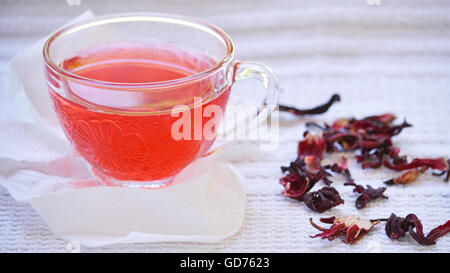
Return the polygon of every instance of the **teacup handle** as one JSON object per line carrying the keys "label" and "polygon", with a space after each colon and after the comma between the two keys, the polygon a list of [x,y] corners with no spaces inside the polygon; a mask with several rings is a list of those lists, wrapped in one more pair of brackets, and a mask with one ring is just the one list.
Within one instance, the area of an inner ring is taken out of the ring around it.
{"label": "teacup handle", "polygon": [[[220,135],[221,139],[229,139],[228,136],[235,133],[239,127],[247,129],[243,133],[244,137],[248,132],[247,126],[242,125],[254,123],[255,121],[259,125],[267,119],[276,108],[278,105],[279,96],[282,90],[279,84],[278,78],[268,66],[262,63],[256,62],[244,62],[236,61],[234,68],[234,81],[249,79],[257,79],[263,84],[266,94],[262,102],[257,108],[256,112],[247,116],[240,122]],[[227,144],[232,142],[227,142],[207,152],[204,156],[208,156],[222,149]],[[239,136],[235,138],[239,139]]]}

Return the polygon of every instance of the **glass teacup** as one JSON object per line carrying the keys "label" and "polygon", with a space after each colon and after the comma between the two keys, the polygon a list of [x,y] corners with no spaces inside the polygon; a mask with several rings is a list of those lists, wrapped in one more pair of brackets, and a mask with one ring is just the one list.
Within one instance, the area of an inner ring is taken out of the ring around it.
{"label": "glass teacup", "polygon": [[268,67],[260,63],[239,62],[234,59],[234,48],[230,37],[219,28],[203,21],[176,15],[143,13],[139,14],[121,14],[99,17],[90,21],[74,24],[57,31],[47,41],[44,47],[45,70],[50,94],[58,117],[66,135],[75,148],[91,165],[95,174],[108,185],[133,186],[157,188],[169,184],[173,177],[193,161],[207,153],[217,136],[217,130],[226,107],[233,83],[237,80],[251,78],[260,80],[265,85],[266,95],[257,112],[270,113],[277,104],[279,89],[277,79]]}

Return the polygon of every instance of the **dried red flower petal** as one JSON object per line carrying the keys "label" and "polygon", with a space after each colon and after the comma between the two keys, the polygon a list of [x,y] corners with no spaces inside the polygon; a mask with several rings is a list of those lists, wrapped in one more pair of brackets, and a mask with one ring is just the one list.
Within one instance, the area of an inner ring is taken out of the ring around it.
{"label": "dried red flower petal", "polygon": [[[450,177],[450,168],[447,170],[441,171],[441,173],[434,173],[431,175],[438,176],[442,176],[446,174],[446,177],[443,179],[448,182]],[[450,167],[450,159],[447,160],[447,165],[449,165]]]}
{"label": "dried red flower petal", "polygon": [[329,101],[322,105],[309,109],[299,109],[294,107],[282,105],[279,105],[279,111],[282,111],[291,113],[295,115],[306,115],[321,114],[327,112],[330,107],[336,102],[340,101],[340,96],[337,94],[333,94]]}
{"label": "dried red flower petal", "polygon": [[320,171],[321,167],[320,162],[320,158],[312,155],[310,156],[306,156],[303,160],[305,164],[308,171],[311,172],[316,173]]}
{"label": "dried red flower petal", "polygon": [[345,156],[341,156],[337,162],[336,163],[339,168],[344,171],[347,170],[348,170],[348,160]]}
{"label": "dried red flower petal", "polygon": [[281,167],[282,172],[289,172],[289,174],[285,176],[280,179],[280,183],[285,187],[284,191],[282,193],[284,196],[299,200],[301,200],[302,196],[312,188],[317,181],[312,180],[306,171],[303,165],[299,164],[296,162],[291,162],[290,167]]}
{"label": "dried red flower petal", "polygon": [[355,184],[357,183],[351,182],[347,182],[343,185],[348,186],[354,186],[353,192],[359,193],[361,194],[357,199],[355,203],[355,207],[358,209],[361,209],[366,207],[368,202],[379,198],[383,198],[388,199],[388,197],[384,195],[384,193],[386,189],[386,187],[380,187],[376,189],[367,184],[365,189],[362,185]]}
{"label": "dried red flower petal", "polygon": [[397,177],[386,181],[384,183],[388,185],[401,184],[408,184],[416,180],[420,175],[422,173],[426,170],[426,166],[425,168],[415,169],[404,172],[404,173]]}
{"label": "dried red flower petal", "polygon": [[297,161],[291,162],[289,167],[281,167],[282,172],[288,172],[288,174],[280,179],[280,184],[282,184],[285,188],[282,194],[287,197],[288,197],[302,201],[302,197],[305,193],[309,192],[314,185],[321,180],[325,182],[328,185],[330,181],[326,179],[326,176],[329,175],[321,166],[319,170],[310,170],[308,166],[304,161],[296,160]]}
{"label": "dried red flower petal", "polygon": [[329,169],[334,172],[341,173],[348,169],[348,159],[344,156],[343,156],[339,158],[337,162],[332,165],[325,166],[325,168]]}
{"label": "dried red flower petal", "polygon": [[389,124],[393,122],[396,118],[396,116],[390,113],[385,114],[376,116],[370,116],[363,119],[364,121],[368,120],[382,123],[383,124]]}
{"label": "dried red flower petal", "polygon": [[346,183],[350,183],[354,181],[348,168],[348,159],[344,156],[342,156],[337,162],[330,166],[331,165],[324,166],[325,169],[329,169],[333,172],[338,173],[342,173],[345,175],[346,179]]}
{"label": "dried red flower petal", "polygon": [[285,188],[282,194],[285,196],[302,201],[303,195],[307,193],[318,181],[323,180],[325,184],[329,185],[331,181],[327,179],[328,174],[320,164],[320,162],[323,157],[327,147],[324,139],[322,135],[315,135],[305,132],[305,137],[298,145],[298,158],[293,162],[291,162],[289,167],[281,167],[282,172],[288,172],[288,174],[280,179],[280,182]]}
{"label": "dried red flower petal", "polygon": [[405,236],[407,231],[408,231],[408,227],[404,227],[404,218],[398,217],[394,214],[392,213],[390,217],[387,221],[385,227],[385,231],[388,237],[394,240]]}
{"label": "dried red flower petal", "polygon": [[394,136],[399,134],[404,128],[413,126],[405,121],[401,124],[392,126],[391,123],[396,119],[395,115],[389,113],[384,115],[374,116],[370,116],[365,118],[361,120],[353,120],[352,125],[350,131],[355,133],[361,130],[369,134],[374,135],[379,135]]}
{"label": "dried red flower petal", "polygon": [[330,228],[326,229],[319,226],[313,222],[312,217],[310,220],[311,225],[322,232],[313,236],[309,236],[312,238],[320,237],[323,239],[327,239],[331,241],[343,235],[345,236],[345,240],[342,241],[347,244],[353,244],[359,240],[372,229],[372,227],[381,222],[378,220],[373,222],[369,220],[364,220],[352,215],[338,218],[334,217],[326,218],[321,218],[320,221],[324,223],[333,224]]}
{"label": "dried red flower petal", "polygon": [[341,132],[333,130],[327,130],[323,132],[323,135],[327,143],[328,149],[328,151],[347,150],[354,150],[358,148],[358,137],[356,134],[345,132]]}
{"label": "dried red flower petal", "polygon": [[450,232],[450,221],[449,219],[446,223],[435,228],[428,233],[427,238],[428,238],[434,241],[440,237],[444,236],[446,233]]}
{"label": "dried red flower petal", "polygon": [[312,210],[316,212],[323,212],[334,207],[344,203],[344,200],[342,200],[338,192],[335,188],[331,187],[324,187],[317,191],[306,194],[303,198],[303,200],[308,207]]}
{"label": "dried red flower petal", "polygon": [[379,198],[388,198],[383,194],[386,189],[385,187],[381,187],[376,189],[372,188],[369,184],[366,189],[363,186],[356,184],[352,178],[347,166],[347,159],[343,156],[338,163],[335,163],[331,168],[332,171],[337,172],[345,172],[347,181],[343,185],[355,186],[353,192],[362,193],[357,199],[355,204],[356,208],[361,209],[365,207],[369,201]]}
{"label": "dried red flower petal", "polygon": [[346,118],[341,118],[336,120],[335,120],[331,126],[332,129],[337,130],[348,129],[350,124],[350,119]]}
{"label": "dried red flower petal", "polygon": [[384,161],[384,165],[389,168],[397,171],[401,171],[422,167],[426,167],[430,168],[434,170],[447,171],[449,170],[449,163],[443,158],[417,158],[408,163],[398,164],[392,163],[388,161]]}
{"label": "dried red flower petal", "polygon": [[393,212],[386,223],[385,227],[385,231],[388,237],[395,240],[406,235],[407,231],[411,236],[412,238],[422,245],[431,245],[435,244],[437,239],[450,231],[450,219],[444,224],[437,227],[432,230],[425,236],[423,232],[423,226],[421,222],[416,215],[412,214],[408,214],[405,218],[396,216]]}
{"label": "dried red flower petal", "polygon": [[321,134],[314,135],[308,132],[306,132],[304,136],[304,140],[300,141],[298,145],[298,159],[301,160],[305,158],[307,156],[315,156],[318,160],[322,159],[326,151],[327,147],[325,140]]}

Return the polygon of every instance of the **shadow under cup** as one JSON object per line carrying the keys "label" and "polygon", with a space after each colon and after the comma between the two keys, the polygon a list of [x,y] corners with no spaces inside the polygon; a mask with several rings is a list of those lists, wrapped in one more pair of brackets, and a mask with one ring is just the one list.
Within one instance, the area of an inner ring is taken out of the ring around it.
{"label": "shadow under cup", "polygon": [[[238,65],[234,61],[232,40],[223,31],[212,25],[198,20],[175,15],[155,14],[121,14],[96,18],[91,21],[71,25],[53,34],[47,41],[44,48],[45,71],[50,95],[57,115],[67,137],[75,148],[91,165],[95,174],[107,185],[147,187],[156,188],[166,185],[191,162],[205,154],[214,142],[217,128],[223,116]],[[259,77],[265,76],[258,72]]]}

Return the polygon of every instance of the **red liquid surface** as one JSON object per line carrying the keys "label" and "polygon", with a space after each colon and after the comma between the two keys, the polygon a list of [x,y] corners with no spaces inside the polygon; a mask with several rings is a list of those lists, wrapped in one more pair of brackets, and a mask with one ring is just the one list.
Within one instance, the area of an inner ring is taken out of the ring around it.
{"label": "red liquid surface", "polygon": [[[50,93],[58,116],[66,134],[77,150],[97,171],[108,177],[120,180],[151,181],[168,178],[178,173],[192,161],[206,152],[214,141],[203,138],[199,140],[194,139],[194,126],[190,126],[192,139],[175,140],[171,134],[172,126],[181,117],[171,117],[170,108],[179,104],[192,105],[194,97],[202,97],[203,104],[195,107],[203,109],[209,105],[217,105],[224,109],[228,99],[231,83],[227,84],[220,92],[215,93],[214,88],[217,84],[212,77],[203,80],[174,88],[170,90],[157,90],[137,92],[129,92],[118,90],[100,90],[94,87],[66,81],[61,84],[64,94],[57,93],[50,85]],[[139,83],[158,82],[182,78],[206,70],[216,62],[206,55],[192,53],[188,51],[170,47],[163,50],[159,47],[147,46],[128,46],[118,45],[82,53],[75,57],[64,61],[62,66],[76,74],[87,78],[111,82],[128,83]],[[190,112],[191,124],[194,125],[194,106],[185,112]],[[213,117],[202,117],[202,127]]]}

